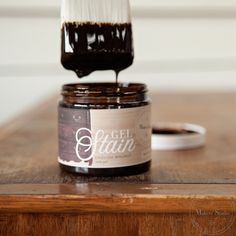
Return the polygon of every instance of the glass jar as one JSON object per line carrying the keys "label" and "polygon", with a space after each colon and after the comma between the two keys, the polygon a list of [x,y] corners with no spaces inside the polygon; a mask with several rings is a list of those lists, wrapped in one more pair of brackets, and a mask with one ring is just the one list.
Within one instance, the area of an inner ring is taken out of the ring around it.
{"label": "glass jar", "polygon": [[59,132],[59,155],[58,160],[62,168],[67,171],[80,174],[95,176],[115,176],[139,174],[149,170],[151,162],[151,119],[150,115],[151,109],[150,101],[147,95],[147,89],[145,84],[131,83],[85,83],[81,84],[68,84],[63,86],[62,91],[62,99],[59,104],[58,112]]}

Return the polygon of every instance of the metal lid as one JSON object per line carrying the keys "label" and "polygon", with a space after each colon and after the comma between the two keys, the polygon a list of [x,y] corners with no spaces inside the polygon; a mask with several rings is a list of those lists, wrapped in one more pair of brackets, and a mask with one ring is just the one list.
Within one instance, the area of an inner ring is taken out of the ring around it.
{"label": "metal lid", "polygon": [[158,123],[153,127],[152,138],[152,149],[155,150],[183,150],[195,148],[200,147],[205,145],[206,137],[206,129],[203,127],[195,124],[185,123],[168,123],[162,122],[164,123]]}

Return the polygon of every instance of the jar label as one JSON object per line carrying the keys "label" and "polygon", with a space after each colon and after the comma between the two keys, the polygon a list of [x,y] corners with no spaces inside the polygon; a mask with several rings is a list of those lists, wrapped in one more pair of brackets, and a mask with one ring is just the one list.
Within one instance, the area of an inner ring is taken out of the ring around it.
{"label": "jar label", "polygon": [[59,154],[58,161],[64,165],[76,167],[99,168],[111,168],[131,166],[144,163],[151,159],[151,128],[150,105],[140,107],[119,109],[75,109],[59,107]]}

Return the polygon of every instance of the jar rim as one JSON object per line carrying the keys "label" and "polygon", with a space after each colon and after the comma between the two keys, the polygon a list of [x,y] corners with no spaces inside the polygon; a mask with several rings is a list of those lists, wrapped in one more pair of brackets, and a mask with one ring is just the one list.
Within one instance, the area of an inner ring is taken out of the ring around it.
{"label": "jar rim", "polygon": [[148,92],[147,91],[147,87],[146,84],[140,83],[107,83],[101,82],[103,83],[72,83],[63,85],[62,90],[62,95],[65,96],[75,97],[86,96],[115,96],[117,97],[130,96]]}

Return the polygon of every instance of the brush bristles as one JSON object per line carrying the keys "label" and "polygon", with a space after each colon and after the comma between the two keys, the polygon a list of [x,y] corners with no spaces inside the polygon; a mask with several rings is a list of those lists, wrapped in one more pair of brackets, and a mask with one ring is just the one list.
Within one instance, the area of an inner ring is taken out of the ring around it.
{"label": "brush bristles", "polygon": [[83,22],[106,23],[131,23],[131,19],[130,10],[129,0],[62,0],[61,5],[61,19],[62,23],[67,22],[79,22],[83,23]]}

